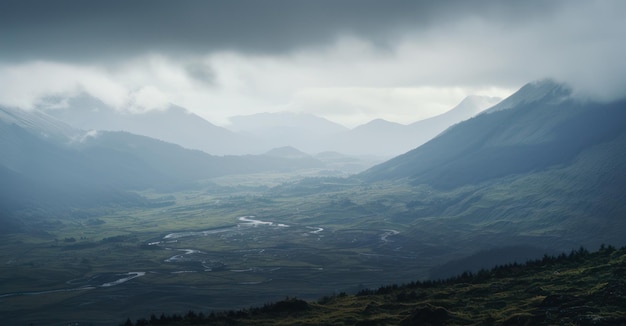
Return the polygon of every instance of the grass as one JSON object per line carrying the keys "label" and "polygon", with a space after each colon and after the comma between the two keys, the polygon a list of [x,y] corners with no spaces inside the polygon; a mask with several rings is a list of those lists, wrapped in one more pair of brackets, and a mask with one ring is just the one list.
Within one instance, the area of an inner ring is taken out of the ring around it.
{"label": "grass", "polygon": [[355,325],[422,324],[445,325],[486,325],[490,324],[507,325],[532,325],[539,324],[584,325],[591,324],[614,325],[626,323],[626,284],[623,279],[626,268],[626,248],[603,247],[599,251],[590,253],[583,249],[556,257],[548,257],[523,264],[508,264],[474,274],[468,273],[446,280],[431,282],[415,282],[399,286],[391,285],[374,290],[364,290],[355,295],[340,294],[308,302],[291,298],[261,307],[205,314],[201,318],[195,313],[176,316],[164,316],[151,322],[147,319],[137,320],[137,325],[158,325],[170,318],[171,325],[317,325],[344,324]]}
{"label": "grass", "polygon": [[[243,186],[237,178],[219,180],[221,186],[165,194],[150,192],[139,193],[159,205],[134,208],[103,208],[52,216],[36,221],[39,232],[3,235],[0,245],[0,294],[67,289],[69,280],[134,271],[145,271],[146,275],[116,287],[32,296],[19,295],[0,297],[0,312],[8,322],[46,324],[52,319],[60,320],[59,325],[76,321],[105,325],[125,317],[139,318],[152,313],[182,313],[190,309],[205,311],[242,308],[296,295],[309,300],[340,292],[355,292],[362,288],[425,279],[433,268],[489,248],[527,243],[553,251],[569,250],[582,244],[594,248],[601,242],[622,244],[624,226],[620,219],[623,203],[615,206],[614,217],[593,214],[593,195],[577,203],[576,198],[582,190],[600,194],[601,190],[585,189],[571,179],[572,175],[558,169],[539,177],[532,174],[499,181],[449,190],[439,190],[425,185],[413,186],[400,182],[362,183],[354,179],[320,179],[276,185],[271,176],[259,176]],[[236,228],[232,231],[204,237],[187,238],[158,247],[146,245],[174,232],[197,231],[236,226],[238,216],[252,215],[261,220],[287,224],[288,228],[274,227]],[[175,249],[200,249],[210,266],[215,260],[224,266],[207,272],[199,263],[175,264],[163,262],[178,253]],[[398,321],[411,315],[411,311],[390,312],[383,301],[372,300],[369,312],[378,311],[380,320]],[[510,300],[502,294],[493,294],[502,297],[491,307],[475,307],[458,315],[459,320],[465,320],[490,309],[502,310],[499,302]],[[370,304],[354,298],[351,314],[340,317],[353,322],[362,316],[356,306]],[[456,313],[445,297],[428,303],[447,310]],[[529,312],[520,305],[506,313],[521,319]],[[384,242],[380,237],[389,230],[400,231]],[[541,299],[537,293],[527,305]],[[310,233],[318,227],[325,229],[318,234]],[[485,291],[483,287],[476,285],[472,291]]]}
{"label": "grass", "polygon": [[[396,258],[384,258],[388,250],[380,238],[384,229],[397,228],[394,224],[367,221],[352,213],[353,206],[348,207],[332,204],[336,199],[323,194],[304,197],[274,196],[268,199],[265,193],[241,192],[222,194],[206,194],[201,191],[170,194],[173,205],[151,208],[104,210],[100,214],[92,211],[88,218],[51,218],[53,226],[38,234],[15,234],[5,236],[0,244],[2,259],[0,266],[0,294],[48,291],[72,288],[68,281],[131,271],[146,271],[146,275],[117,287],[34,295],[17,295],[0,297],[0,312],[7,322],[46,324],[52,319],[70,322],[79,307],[85,317],[79,321],[97,324],[121,315],[138,316],[154,309],[188,309],[182,307],[196,307],[221,309],[245,306],[278,299],[294,293],[312,298],[337,291],[355,290],[363,286],[374,286],[415,276],[419,269],[415,263],[407,264],[416,268],[403,272],[385,273],[397,265]],[[286,224],[290,227],[238,227],[231,231],[204,237],[183,238],[158,248],[146,244],[161,240],[168,232],[197,231],[234,226],[238,223],[237,216],[255,215],[258,219]],[[180,252],[174,250],[186,248],[201,250],[209,261],[219,261],[225,267],[208,272],[199,263],[181,264],[164,263],[164,260]],[[310,227],[321,227],[325,230],[315,235]],[[350,195],[339,191],[337,197]],[[143,194],[158,198],[160,194]],[[181,271],[193,271],[193,273],[176,273]],[[102,300],[108,296],[116,300]]]}

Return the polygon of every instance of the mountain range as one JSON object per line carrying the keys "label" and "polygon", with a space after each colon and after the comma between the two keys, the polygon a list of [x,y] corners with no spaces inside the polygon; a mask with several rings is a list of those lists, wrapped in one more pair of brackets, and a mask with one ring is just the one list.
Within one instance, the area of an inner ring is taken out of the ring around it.
{"label": "mountain range", "polygon": [[310,114],[286,112],[266,113],[230,117],[231,124],[225,127],[217,126],[183,108],[173,105],[161,110],[154,110],[139,113],[117,110],[90,96],[83,94],[69,98],[50,98],[39,107],[42,111],[76,128],[87,130],[124,131],[177,144],[186,148],[200,150],[213,155],[236,155],[261,154],[274,148],[289,146],[307,153],[314,154],[331,151],[361,157],[368,161],[373,157],[378,157],[378,162],[414,148],[429,140],[448,127],[473,116],[483,110],[496,104],[501,99],[482,96],[469,96],[454,108],[440,115],[406,125],[378,119],[352,129]]}
{"label": "mountain range", "polygon": [[[625,100],[606,103],[576,98],[568,86],[549,80],[545,80],[527,84],[502,102],[467,120],[457,123],[423,145],[359,174],[355,177],[368,182],[405,180],[414,185],[427,185],[444,192],[466,186],[493,187],[502,183],[518,183],[528,190],[528,196],[540,197],[543,192],[560,193],[558,199],[567,202],[580,195],[584,201],[599,214],[605,211],[599,204],[608,199],[617,204],[609,209],[623,213],[626,157],[624,153],[626,122]],[[122,131],[86,131],[74,128],[47,113],[53,112],[58,116],[67,111],[26,111],[7,108],[0,108],[0,171],[4,180],[1,191],[4,210],[26,207],[34,203],[62,203],[73,198],[77,202],[129,199],[136,201],[139,197],[122,195],[123,191],[153,188],[161,189],[191,185],[199,180],[226,175],[313,168],[321,169],[340,166],[353,166],[355,171],[363,167],[362,162],[338,152],[326,151],[313,157],[287,145],[262,155],[216,156],[163,141]],[[360,136],[362,143],[376,148],[376,134],[381,132],[390,138],[399,137],[410,127],[415,128],[429,124],[433,133],[454,121],[470,116],[497,99],[469,97],[456,108],[441,116],[406,126],[379,120],[351,130],[312,116],[298,116],[302,123],[315,120],[314,129],[318,136],[335,132]],[[254,127],[254,121],[266,120],[262,125],[269,125],[278,118],[290,122],[295,116],[285,114],[236,118],[239,126]],[[200,118],[176,108],[164,112],[151,112],[143,118],[164,114],[181,117],[176,123],[182,123],[188,119],[199,126],[212,126]],[[235,133],[213,126],[229,137]],[[408,146],[413,142],[405,141],[400,146]],[[560,189],[562,183],[567,183],[567,189]],[[488,197],[484,189],[479,197]],[[497,208],[486,215],[497,214]],[[414,137],[416,144],[424,141]],[[337,136],[335,144],[344,138]]]}
{"label": "mountain range", "polygon": [[183,108],[173,105],[160,110],[154,110],[143,112],[132,112],[125,110],[118,110],[93,97],[86,94],[81,94],[77,96],[66,98],[48,98],[38,109],[75,128],[84,130],[123,131],[156,139],[180,145],[186,148],[200,150],[213,155],[240,154],[261,154],[264,150],[255,149],[250,139],[226,129],[215,125]]}
{"label": "mountain range", "polygon": [[496,97],[478,96],[468,96],[454,108],[442,114],[406,125],[387,121],[382,119],[377,119],[348,131],[333,136],[328,141],[330,149],[339,152],[362,155],[367,154],[375,154],[389,158],[402,154],[423,144],[454,124],[461,122],[498,103],[501,99]]}
{"label": "mountain range", "polygon": [[13,224],[16,212],[30,211],[35,212],[42,207],[46,209],[106,205],[143,205],[148,204],[143,198],[128,191],[147,189],[178,189],[182,187],[192,187],[202,180],[223,175],[268,172],[292,171],[302,169],[322,169],[327,168],[322,161],[303,153],[299,155],[278,155],[274,152],[260,155],[228,156],[213,156],[202,151],[186,149],[178,145],[122,131],[86,131],[74,128],[43,112],[36,110],[29,111],[0,107],[0,168],[0,175],[3,181],[0,185],[0,207],[2,223]]}

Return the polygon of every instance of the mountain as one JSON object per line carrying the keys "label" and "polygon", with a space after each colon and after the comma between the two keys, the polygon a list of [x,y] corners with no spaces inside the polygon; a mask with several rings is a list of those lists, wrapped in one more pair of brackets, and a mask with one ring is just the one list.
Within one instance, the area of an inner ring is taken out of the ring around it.
{"label": "mountain", "polygon": [[5,154],[0,159],[0,165],[13,172],[41,185],[46,185],[53,188],[78,189],[82,187],[126,189],[140,189],[174,183],[184,182],[225,172],[211,167],[217,159],[203,152],[188,150],[176,145],[146,137],[123,132],[92,131],[88,132],[73,128],[51,116],[36,110],[27,112],[17,109],[2,108],[3,116],[0,122],[0,151]]}
{"label": "mountain", "polygon": [[272,148],[288,146],[294,147],[308,153],[335,152],[346,154],[352,156],[370,156],[379,161],[383,158],[389,158],[406,152],[426,142],[450,126],[471,117],[485,109],[496,104],[501,99],[492,97],[480,96],[469,96],[452,109],[440,115],[407,125],[401,124],[380,119],[376,119],[352,129],[348,129],[342,126],[322,118],[307,114],[301,114],[285,112],[275,113],[262,113],[245,116],[238,116],[231,118],[229,129],[257,140],[262,148]]}
{"label": "mountain", "polygon": [[79,136],[81,132],[67,124],[39,110],[33,110],[29,111],[0,107],[0,122],[10,125],[14,124],[42,138],[59,143],[65,142],[70,139]]}
{"label": "mountain", "polygon": [[447,128],[454,124],[470,118],[485,109],[498,103],[499,98],[482,96],[468,96],[454,108],[440,115],[406,125],[387,121],[382,119],[377,119],[348,131],[333,136],[325,140],[331,150],[344,153],[360,155],[377,155],[389,158],[406,152],[428,141]]}
{"label": "mountain", "polygon": [[363,172],[356,177],[366,183],[405,184],[418,194],[406,202],[406,210],[398,215],[398,219],[411,224],[411,228],[425,241],[437,241],[455,235],[446,243],[460,251],[468,247],[487,249],[494,245],[533,245],[565,250],[574,246],[597,246],[604,242],[624,245],[623,233],[626,228],[626,172],[626,99],[606,103],[582,100],[572,96],[570,87],[551,81],[542,81],[529,84],[498,106],[450,128],[424,145]]}
{"label": "mountain", "polygon": [[[570,164],[584,152],[604,143],[620,142],[626,128],[626,100],[609,103],[599,103],[579,100],[571,97],[571,90],[566,86],[547,80],[526,85],[513,95],[494,107],[473,118],[452,127],[425,144],[407,153],[375,167],[363,173],[362,177],[373,180],[408,178],[415,184],[424,183],[437,187],[450,188],[483,182],[511,175],[527,173]],[[613,156],[620,156],[620,153],[608,153]]]}
{"label": "mountain", "polygon": [[[250,154],[255,148],[255,144],[252,138],[248,138],[212,124],[204,119],[181,107],[172,105],[162,110],[154,110],[143,112],[133,112],[117,110],[97,99],[88,95],[84,94],[67,99],[48,99],[49,104],[40,106],[45,113],[76,128],[87,130],[124,131],[153,138],[180,145],[186,148],[201,150],[213,155],[242,154]],[[63,102],[63,105],[53,105],[49,103]]]}
{"label": "mountain", "polygon": [[288,146],[294,147],[309,153],[315,153],[327,150],[326,144],[319,140],[347,130],[347,128],[343,126],[320,117],[309,114],[288,112],[279,112],[275,113],[261,113],[250,115],[230,117],[231,124],[226,128],[241,134],[250,136],[261,144],[261,148],[272,148]]}
{"label": "mountain", "polygon": [[49,98],[40,105],[40,110],[75,128],[86,130],[122,131],[145,136],[177,144],[189,149],[201,150],[213,155],[227,155],[260,154],[274,148],[290,146],[308,153],[317,153],[327,151],[334,151],[355,156],[370,155],[387,158],[401,154],[427,141],[451,125],[466,119],[497,102],[498,98],[471,96],[466,98],[457,106],[444,114],[408,125],[404,125],[379,119],[374,120],[351,130],[334,122],[313,115],[287,112],[265,113],[232,117],[230,125],[226,128],[216,126],[183,108],[172,105],[162,110],[154,110],[143,112],[133,112],[114,109],[96,98],[84,94],[69,98]]}
{"label": "mountain", "polygon": [[420,145],[425,143],[449,127],[455,124],[471,118],[484,110],[498,104],[502,99],[497,97],[479,96],[468,96],[452,109],[440,115],[412,123],[408,127],[411,131],[410,137],[415,143],[414,147],[407,149],[405,152]]}
{"label": "mountain", "polygon": [[95,137],[89,137],[81,146],[81,151],[87,153],[91,157],[98,157],[109,167],[113,167],[124,159],[132,161],[123,163],[126,167],[132,166],[131,162],[142,162],[138,167],[145,166],[156,173],[144,187],[161,187],[171,185],[183,185],[195,182],[199,180],[226,175],[298,170],[324,167],[321,162],[310,157],[306,157],[265,154],[261,155],[237,155],[214,156],[198,150],[190,150],[177,145],[142,136],[135,135],[125,132],[99,132]]}
{"label": "mountain", "polygon": [[[13,110],[13,114],[25,114],[28,119],[19,121],[4,119],[0,120],[0,174],[3,178],[0,187],[0,224],[12,225],[12,228],[3,228],[0,232],[9,232],[25,221],[19,216],[36,217],[59,216],[59,211],[69,212],[68,208],[109,205],[124,206],[129,205],[133,206],[146,204],[143,198],[112,185],[118,179],[126,182],[136,182],[147,179],[147,169],[137,169],[136,173],[131,173],[121,164],[124,169],[118,170],[113,169],[103,170],[100,161],[72,148],[75,143],[75,137],[50,137],[49,129],[39,129],[30,123],[36,121],[41,127],[52,126],[61,126],[63,131],[71,131],[71,135],[78,132],[49,117],[38,113]],[[2,107],[3,112],[10,111]]]}
{"label": "mountain", "polygon": [[266,155],[275,157],[294,158],[312,158],[311,156],[293,147],[289,146],[285,146],[285,147],[276,148],[272,149],[266,153]]}
{"label": "mountain", "polygon": [[213,156],[202,151],[186,149],[178,145],[147,137],[119,131],[85,131],[73,128],[53,117],[37,110],[25,111],[18,109],[0,108],[0,175],[3,181],[0,185],[0,225],[18,225],[17,221],[8,217],[45,207],[47,214],[54,209],[66,210],[71,207],[90,207],[108,205],[145,205],[150,203],[130,191],[148,189],[175,189],[192,187],[200,180],[226,175],[325,168],[324,163],[307,155],[278,155],[280,151],[272,152],[266,155],[224,156]]}
{"label": "mountain", "polygon": [[[46,136],[38,137],[44,132],[26,130],[22,126],[1,121],[0,126],[0,149],[4,154],[0,160],[0,165],[14,173],[54,185],[73,187],[86,186],[99,187],[106,186],[118,189],[138,190],[153,187],[160,187],[185,184],[208,178],[231,174],[239,174],[323,167],[321,162],[311,157],[289,157],[277,155],[213,156],[201,151],[186,149],[178,145],[126,132],[96,131],[85,132],[74,130],[74,134],[83,133],[81,137],[68,138],[60,144],[49,142]],[[50,116],[49,122],[56,122]]]}
{"label": "mountain", "polygon": [[508,109],[528,103],[543,101],[559,101],[559,100],[570,97],[572,91],[569,86],[555,81],[551,79],[543,79],[526,84],[516,92],[492,108],[485,110],[485,113],[489,113]]}

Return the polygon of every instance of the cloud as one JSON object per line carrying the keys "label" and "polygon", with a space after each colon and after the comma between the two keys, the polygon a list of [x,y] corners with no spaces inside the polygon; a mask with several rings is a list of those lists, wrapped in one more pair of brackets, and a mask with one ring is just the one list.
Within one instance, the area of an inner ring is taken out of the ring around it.
{"label": "cloud", "polygon": [[160,90],[152,86],[149,86],[141,88],[132,94],[132,98],[130,108],[131,111],[141,111],[157,109],[166,109],[169,105],[169,101],[167,95],[163,94]]}
{"label": "cloud", "polygon": [[122,105],[126,92],[125,88],[110,78],[105,72],[98,68],[50,62],[36,62],[13,65],[0,65],[0,82],[3,86],[1,91],[0,103],[5,105],[30,109],[36,106],[38,100],[50,95],[72,96],[80,92],[86,92],[102,100],[111,106],[118,107]]}
{"label": "cloud", "polygon": [[77,143],[84,143],[90,139],[91,138],[97,138],[100,136],[100,132],[96,130],[90,130],[84,133],[85,134],[75,136],[72,140],[72,142]]}
{"label": "cloud", "polygon": [[0,104],[28,109],[36,108],[48,96],[62,97],[71,97],[86,93],[119,110],[139,111],[165,108],[170,103],[170,96],[166,90],[177,90],[171,86],[183,86],[187,78],[181,68],[163,63],[160,57],[156,58],[148,57],[141,60],[143,64],[139,65],[133,60],[129,64],[114,68],[104,68],[99,66],[37,61],[14,65],[0,65],[0,84],[5,85],[0,92]]}
{"label": "cloud", "polygon": [[383,46],[392,43],[394,35],[410,29],[422,29],[456,20],[464,16],[478,16],[515,22],[522,17],[545,15],[558,8],[562,1],[539,2],[529,1],[490,1],[480,0],[469,3],[463,0],[433,1],[396,0],[390,1],[364,0],[343,0],[294,1],[290,0],[256,1],[234,0],[172,2],[167,0],[141,0],[132,2],[120,0],[98,1],[67,0],[49,1],[25,0],[7,0],[0,2],[0,43],[7,45],[3,50],[4,60],[29,58],[36,59],[81,61],[123,59],[129,56],[141,56],[156,49],[172,54],[189,53],[193,54],[227,50],[258,54],[274,54],[331,43],[340,35],[348,35],[369,40]]}
{"label": "cloud", "polygon": [[[406,123],[451,109],[467,94],[505,96],[529,81],[550,77],[567,82],[580,94],[605,100],[626,96],[626,48],[624,44],[626,1],[480,1],[469,3],[465,1],[290,1],[216,2],[190,1],[172,6],[170,1],[97,2],[63,1],[52,3],[25,1],[4,1],[0,5],[0,43],[9,45],[0,60],[0,104],[31,108],[45,95],[87,93],[118,109],[136,111],[164,108],[169,102],[185,107],[215,123],[224,124],[234,115],[291,110],[321,115],[350,126],[380,117]],[[45,7],[43,11],[27,7],[34,4]]]}

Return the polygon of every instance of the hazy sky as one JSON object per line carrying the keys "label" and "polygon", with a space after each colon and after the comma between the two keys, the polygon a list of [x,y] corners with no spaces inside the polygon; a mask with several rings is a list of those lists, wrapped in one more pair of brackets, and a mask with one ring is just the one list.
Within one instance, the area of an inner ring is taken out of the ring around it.
{"label": "hazy sky", "polygon": [[137,111],[166,107],[170,103],[183,106],[217,124],[225,124],[229,116],[260,112],[291,111],[312,113],[352,127],[378,117],[406,124],[450,109],[469,94],[505,96],[529,81],[549,77],[568,82],[582,94],[607,99],[626,95],[626,0],[600,1],[394,1],[354,0],[144,1],[58,1],[0,0],[0,104],[28,108],[36,107],[42,98],[51,95],[70,96],[86,92],[119,109]]}

